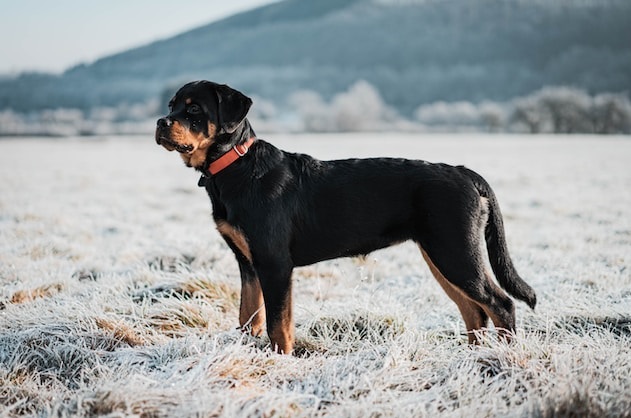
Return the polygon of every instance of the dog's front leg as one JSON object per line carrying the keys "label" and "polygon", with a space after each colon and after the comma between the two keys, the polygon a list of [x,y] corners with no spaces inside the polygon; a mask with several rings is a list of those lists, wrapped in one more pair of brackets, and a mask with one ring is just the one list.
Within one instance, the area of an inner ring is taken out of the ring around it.
{"label": "dog's front leg", "polygon": [[267,329],[273,351],[286,354],[291,354],[294,342],[294,326],[292,310],[291,277],[293,267],[290,262],[284,262],[277,260],[271,260],[267,259],[264,264],[260,265],[255,264],[263,294],[266,312],[267,322]]}
{"label": "dog's front leg", "polygon": [[218,230],[235,255],[239,266],[241,279],[241,296],[239,320],[241,329],[245,331],[249,330],[253,336],[257,336],[261,334],[265,320],[265,309],[263,301],[263,296],[260,284],[252,264],[252,256],[247,237],[240,228],[236,227],[222,219],[217,219],[216,222]]}
{"label": "dog's front leg", "polygon": [[258,336],[262,334],[265,321],[265,309],[263,295],[259,281],[250,263],[245,260],[239,260],[239,266],[241,278],[241,292],[240,311],[239,318],[240,326],[243,331],[250,331],[251,335]]}

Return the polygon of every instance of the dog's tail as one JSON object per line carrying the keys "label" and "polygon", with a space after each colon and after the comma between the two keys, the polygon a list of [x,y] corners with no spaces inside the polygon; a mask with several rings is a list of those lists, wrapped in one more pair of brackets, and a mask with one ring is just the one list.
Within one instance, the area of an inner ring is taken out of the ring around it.
{"label": "dog's tail", "polygon": [[493,271],[500,285],[511,295],[527,303],[530,308],[534,310],[536,303],[536,295],[534,290],[519,275],[515,268],[508,251],[505,234],[502,215],[495,194],[485,179],[478,174],[471,170],[464,168],[467,175],[473,182],[480,195],[488,200],[488,219],[485,228],[485,239],[490,262]]}

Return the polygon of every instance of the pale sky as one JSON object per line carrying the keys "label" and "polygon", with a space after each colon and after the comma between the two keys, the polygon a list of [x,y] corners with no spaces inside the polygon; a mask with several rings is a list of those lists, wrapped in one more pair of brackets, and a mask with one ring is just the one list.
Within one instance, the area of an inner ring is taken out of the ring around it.
{"label": "pale sky", "polygon": [[58,73],[79,63],[89,63],[99,58],[168,37],[242,11],[248,10],[277,0],[73,0],[0,0],[0,74],[15,74],[26,70]]}

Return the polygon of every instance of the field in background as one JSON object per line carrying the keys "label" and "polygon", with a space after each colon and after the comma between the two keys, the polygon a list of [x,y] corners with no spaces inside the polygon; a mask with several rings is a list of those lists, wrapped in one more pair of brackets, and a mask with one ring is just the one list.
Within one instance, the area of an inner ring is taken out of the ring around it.
{"label": "field in background", "polygon": [[294,298],[297,327],[297,356],[278,356],[266,349],[267,338],[251,338],[237,330],[239,281],[237,263],[212,226],[210,204],[193,171],[184,167],[178,156],[157,146],[151,137],[50,140],[2,140],[0,148],[0,417],[25,415],[252,416],[527,416],[631,416],[631,141],[624,137],[603,137],[355,134],[269,137],[280,148],[309,153],[321,159],[387,155],[463,164],[483,174],[495,189],[504,213],[510,251],[522,276],[537,290],[539,303],[535,312],[517,303],[518,335],[511,346],[496,341],[491,332],[481,347],[468,347],[459,312],[430,275],[415,245],[407,244],[373,253],[365,259],[340,259],[294,270]]}

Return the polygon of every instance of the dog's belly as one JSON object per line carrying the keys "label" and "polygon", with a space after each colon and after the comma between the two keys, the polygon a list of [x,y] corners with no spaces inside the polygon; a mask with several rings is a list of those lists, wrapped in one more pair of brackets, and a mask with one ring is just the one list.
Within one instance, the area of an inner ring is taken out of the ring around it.
{"label": "dog's belly", "polygon": [[295,266],[304,266],[316,263],[320,261],[329,260],[342,257],[350,257],[368,254],[376,250],[390,246],[406,240],[400,240],[381,238],[377,238],[360,242],[336,242],[325,239],[319,239],[314,236],[307,245],[300,243],[296,244],[292,249],[292,259]]}
{"label": "dog's belly", "polygon": [[361,255],[365,255],[373,251],[393,245],[406,240],[408,238],[398,239],[391,237],[382,236],[372,237],[361,237],[361,240],[356,240],[352,242],[345,238],[340,238],[333,236],[328,237],[323,235],[312,236],[307,240],[294,243],[291,248],[292,258],[295,266],[303,266],[313,264],[321,261],[343,257],[349,257]]}
{"label": "dog's belly", "polygon": [[412,205],[394,205],[385,210],[368,210],[356,211],[351,208],[339,208],[333,215],[325,211],[309,214],[303,227],[295,229],[290,247],[292,258],[295,265],[300,266],[334,258],[364,255],[376,250],[411,239],[413,232]]}

